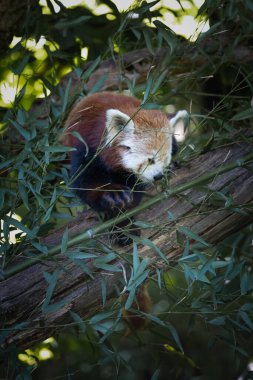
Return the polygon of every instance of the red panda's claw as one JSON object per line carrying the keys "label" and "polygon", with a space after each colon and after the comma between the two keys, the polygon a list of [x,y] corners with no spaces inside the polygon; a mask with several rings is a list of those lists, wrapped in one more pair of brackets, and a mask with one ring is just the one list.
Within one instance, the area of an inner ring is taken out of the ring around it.
{"label": "red panda's claw", "polygon": [[109,191],[104,193],[101,200],[101,204],[104,209],[126,209],[130,205],[133,200],[132,194],[130,188],[129,188],[125,186],[118,189],[115,189],[115,191]]}

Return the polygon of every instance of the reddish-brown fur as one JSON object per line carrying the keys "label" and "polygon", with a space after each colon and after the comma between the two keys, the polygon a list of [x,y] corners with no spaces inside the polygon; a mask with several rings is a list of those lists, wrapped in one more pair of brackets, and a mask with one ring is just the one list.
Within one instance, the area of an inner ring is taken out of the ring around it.
{"label": "reddish-brown fur", "polygon": [[[80,133],[84,138],[88,146],[92,148],[97,149],[100,145],[105,132],[106,111],[111,108],[119,110],[132,118],[135,124],[137,133],[146,135],[148,131],[156,132],[161,132],[161,125],[167,124],[167,117],[163,112],[156,110],[145,110],[140,108],[141,102],[137,99],[133,97],[107,92],[103,92],[94,94],[83,99],[73,108],[66,122],[66,126],[63,139],[63,144],[67,146],[76,146],[81,143],[73,136],[68,132],[75,131]],[[120,162],[117,141],[109,146],[100,153],[100,157],[111,167],[117,170],[123,169]],[[157,133],[155,137],[157,145],[160,139],[164,139],[164,133]]]}
{"label": "reddish-brown fur", "polygon": [[[63,135],[61,139],[64,145],[77,148],[70,154],[71,160],[71,177],[70,186],[75,189],[75,193],[80,197],[82,201],[97,211],[105,214],[107,218],[113,217],[119,212],[136,206],[140,202],[145,185],[137,180],[136,173],[123,166],[122,155],[129,147],[121,144],[121,139],[130,137],[130,147],[132,143],[131,139],[135,140],[135,148],[138,152],[144,144],[142,155],[144,155],[156,147],[162,157],[168,153],[168,135],[166,135],[170,130],[166,114],[160,111],[140,109],[141,102],[133,97],[106,92],[94,94],[85,98],[75,105],[67,118]],[[111,109],[117,110],[130,117],[135,125],[133,135],[125,130],[111,142],[106,144],[100,152],[99,147],[105,143],[108,132],[106,128],[106,112]],[[70,133],[76,130],[85,141],[85,145]],[[143,165],[139,162],[137,168]]]}

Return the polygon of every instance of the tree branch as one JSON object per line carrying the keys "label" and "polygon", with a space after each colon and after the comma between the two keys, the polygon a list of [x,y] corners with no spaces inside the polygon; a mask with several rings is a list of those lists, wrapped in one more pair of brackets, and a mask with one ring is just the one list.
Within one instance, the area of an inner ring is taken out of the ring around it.
{"label": "tree branch", "polygon": [[[189,166],[177,170],[171,181],[172,190],[183,184],[194,183],[202,175],[216,169],[216,175],[209,186],[210,195],[202,191],[198,187],[185,189],[179,194],[174,194],[170,199],[165,197],[151,207],[141,211],[138,215],[138,220],[153,224],[152,228],[143,229],[142,236],[151,240],[153,244],[159,248],[171,263],[176,262],[182,251],[182,247],[177,243],[176,232],[177,228],[184,226],[200,236],[210,244],[215,244],[221,241],[227,236],[239,230],[253,220],[253,212],[247,212],[239,213],[234,210],[244,204],[244,211],[252,211],[253,193],[248,189],[253,188],[253,173],[242,166],[238,160],[252,151],[251,147],[244,144],[238,144],[204,154],[189,162]],[[114,287],[117,283],[123,289],[122,273],[101,271],[93,265],[93,259],[85,260],[94,278],[89,277],[81,268],[63,255],[56,255],[53,260],[44,260],[20,272],[0,283],[1,317],[3,328],[10,329],[5,344],[16,343],[20,348],[29,346],[59,331],[66,325],[74,322],[68,311],[73,311],[85,318],[102,309],[101,282],[102,277],[107,283],[107,300],[116,296]],[[50,304],[65,301],[63,306],[51,312],[43,312],[42,307],[45,300],[48,285],[43,274],[44,271],[52,273],[56,268],[60,270],[58,280]],[[96,215],[90,211],[82,214],[68,225],[70,238],[87,229],[94,228],[98,221]],[[220,191],[224,188],[228,188],[235,204],[229,207],[222,205],[215,208],[209,202],[212,192]],[[140,244],[139,252],[142,257],[149,257],[151,268],[157,268],[166,269],[166,264],[152,247]],[[43,242],[53,247],[60,243],[65,226],[45,238]],[[223,174],[219,166],[237,162],[238,167]],[[132,246],[118,249],[119,254],[123,253],[131,257]],[[121,268],[121,264],[128,266],[122,257],[114,264]],[[168,216],[168,210],[174,216],[172,221]],[[21,326],[16,325],[24,322],[28,323]]]}

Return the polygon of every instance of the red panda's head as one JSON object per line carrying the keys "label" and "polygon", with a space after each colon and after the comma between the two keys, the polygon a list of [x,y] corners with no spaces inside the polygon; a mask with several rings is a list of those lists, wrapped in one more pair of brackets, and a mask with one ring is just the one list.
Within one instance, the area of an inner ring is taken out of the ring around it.
{"label": "red panda's head", "polygon": [[115,147],[119,153],[121,164],[125,170],[134,174],[143,182],[151,182],[160,178],[164,175],[165,169],[170,165],[172,154],[172,142],[173,130],[175,119],[170,121],[165,113],[158,111],[139,110],[131,117],[127,114],[117,109],[108,109],[106,112],[106,138],[105,142],[107,146]]}

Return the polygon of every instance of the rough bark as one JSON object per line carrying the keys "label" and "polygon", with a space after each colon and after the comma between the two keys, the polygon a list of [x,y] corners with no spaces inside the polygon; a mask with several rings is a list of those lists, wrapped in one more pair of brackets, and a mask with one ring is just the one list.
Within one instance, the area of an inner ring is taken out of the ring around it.
{"label": "rough bark", "polygon": [[[73,322],[69,311],[73,311],[85,318],[103,309],[101,293],[101,277],[107,281],[107,302],[115,295],[115,284],[123,290],[122,273],[114,273],[99,270],[93,266],[91,258],[88,265],[94,274],[94,280],[89,277],[76,265],[63,255],[56,255],[53,260],[44,261],[29,268],[0,283],[1,319],[3,327],[10,329],[9,334],[6,338],[5,344],[16,343],[19,348],[27,347],[61,330],[63,326]],[[142,212],[137,216],[138,220],[152,223],[163,227],[142,230],[142,236],[149,238],[164,254],[169,259],[171,264],[176,263],[182,252],[182,248],[177,244],[176,231],[178,227],[185,226],[201,236],[210,244],[215,244],[221,241],[227,236],[241,229],[253,220],[252,206],[253,198],[253,173],[245,168],[239,167],[222,175],[218,175],[209,183],[209,188],[215,192],[229,186],[229,192],[237,205],[248,203],[248,213],[238,213],[229,208],[211,206],[209,201],[210,197],[196,188],[189,189],[182,194],[165,200]],[[186,166],[177,170],[171,180],[171,187],[191,181],[225,163],[237,160],[252,151],[252,147],[244,144],[239,144],[223,148],[201,155]],[[52,272],[57,268],[61,271],[51,300],[52,304],[65,299],[64,306],[58,310],[50,313],[41,312],[48,285],[43,275],[43,271]],[[73,236],[95,225],[98,221],[96,216],[90,211],[81,214],[69,224],[69,235]],[[140,255],[151,258],[150,265],[151,269],[159,268],[166,269],[165,263],[151,247],[139,245]],[[44,238],[44,243],[53,246],[60,242],[65,227]],[[131,246],[117,250],[122,253],[131,255]],[[120,267],[127,264],[122,258],[115,264]],[[171,221],[168,217],[169,210],[176,220]],[[21,327],[15,326],[23,322],[28,324]]]}

